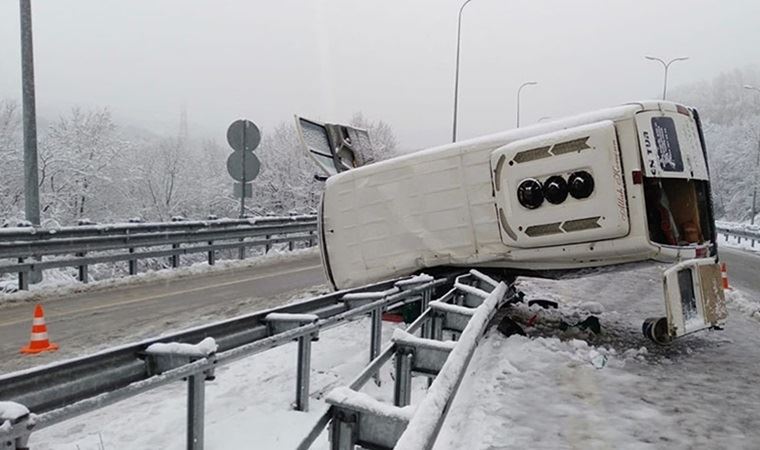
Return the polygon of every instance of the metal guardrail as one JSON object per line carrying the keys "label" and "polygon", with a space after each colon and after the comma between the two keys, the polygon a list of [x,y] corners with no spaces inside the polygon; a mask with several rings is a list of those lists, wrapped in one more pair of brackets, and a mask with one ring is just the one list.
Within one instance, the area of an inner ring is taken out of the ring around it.
{"label": "metal guardrail", "polygon": [[[311,349],[311,342],[322,329],[338,325],[351,318],[371,314],[371,359],[379,355],[382,311],[397,305],[430,300],[433,290],[451,283],[446,278],[435,280],[426,276],[403,280],[392,280],[356,289],[328,294],[301,302],[188,330],[175,334],[107,350],[96,354],[43,367],[0,376],[0,400],[15,402],[32,413],[0,418],[0,444],[7,449],[24,449],[32,432],[180,379],[188,379],[187,449],[203,449],[204,381],[214,379],[214,368],[298,339],[298,353],[296,399],[297,409],[307,410]],[[179,351],[155,349],[157,343],[197,343],[209,337],[213,338],[216,348],[200,355]]]}
{"label": "metal guardrail", "polygon": [[[420,317],[403,333],[396,332],[391,343],[346,387],[335,389],[328,394],[326,401],[331,405],[297,448],[303,450],[310,448],[325,427],[329,425],[331,448],[337,450],[352,450],[358,445],[364,448],[383,449],[427,450],[432,448],[466,371],[478,342],[498,308],[507,302],[518,298],[512,285],[507,286],[473,270],[469,274],[458,277],[451,290],[434,302],[423,301],[427,306]],[[358,391],[393,357],[395,365],[393,406],[386,404]],[[410,410],[413,373],[430,378],[429,390],[414,411]],[[459,334],[457,341],[442,342],[444,331]],[[419,329],[421,337],[413,336]]]}
{"label": "metal guardrail", "polygon": [[[18,273],[20,290],[28,289],[30,273],[54,268],[78,267],[78,280],[86,284],[89,280],[88,266],[94,264],[128,261],[128,274],[135,275],[138,270],[137,260],[148,258],[170,257],[170,267],[177,268],[180,263],[180,256],[195,253],[208,253],[208,265],[215,265],[217,251],[229,249],[238,249],[238,258],[245,258],[245,247],[264,246],[268,252],[273,244],[287,243],[292,251],[294,242],[305,241],[311,247],[316,243],[317,216],[292,216],[288,217],[266,217],[251,219],[216,219],[204,221],[183,221],[164,223],[135,223],[79,226],[53,229],[27,228],[0,229],[0,260],[16,260],[17,262],[0,264],[0,273]],[[55,257],[43,262],[42,257]]]}
{"label": "metal guardrail", "polygon": [[741,239],[746,239],[751,242],[750,246],[754,248],[756,241],[760,242],[760,231],[755,232],[750,230],[742,229],[738,229],[721,226],[716,227],[718,233],[724,234],[727,240],[731,237],[735,238],[737,241],[737,243],[741,243]]}

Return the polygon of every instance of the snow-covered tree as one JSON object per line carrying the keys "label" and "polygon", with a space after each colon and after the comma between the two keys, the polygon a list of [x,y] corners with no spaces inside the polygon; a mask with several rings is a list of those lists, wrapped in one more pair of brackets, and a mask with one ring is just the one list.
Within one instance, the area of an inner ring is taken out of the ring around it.
{"label": "snow-covered tree", "polygon": [[119,165],[114,163],[117,158],[121,157],[127,146],[117,135],[110,113],[107,109],[84,111],[75,107],[68,116],[63,116],[49,126],[41,143],[39,155],[39,175],[41,190],[41,211],[44,216],[70,222],[87,217],[109,217],[112,206],[109,202],[116,191],[113,185],[113,175],[118,174]]}
{"label": "snow-covered tree", "polygon": [[760,71],[754,67],[742,68],[722,74],[712,80],[679,87],[673,90],[671,98],[675,101],[695,107],[699,110],[703,123],[711,174],[713,198],[717,218],[733,221],[748,221],[750,217],[753,189],[760,176],[757,165],[758,152],[760,152],[760,93],[752,90],[744,89],[745,85],[760,86]]}
{"label": "snow-covered tree", "polygon": [[286,213],[292,211],[305,212],[316,207],[323,187],[321,182],[315,180],[314,175],[318,172],[316,167],[303,151],[293,125],[289,123],[280,123],[270,132],[263,132],[262,142],[255,153],[262,163],[261,173],[253,183],[253,201],[250,208],[254,211],[263,212]]}
{"label": "snow-covered tree", "polygon": [[[233,181],[226,171],[226,161],[232,150],[226,143],[212,140],[194,140],[180,134],[174,137],[160,136],[132,127],[118,127],[107,109],[75,108],[39,131],[39,176],[43,224],[73,225],[85,217],[97,222],[123,221],[134,216],[149,221],[166,221],[177,215],[196,219],[212,215],[235,218],[239,213],[239,198],[233,196]],[[261,143],[254,153],[261,163],[260,175],[252,184],[253,198],[246,200],[247,214],[286,214],[292,212],[305,213],[315,211],[324,185],[313,176],[319,172],[301,148],[295,129],[290,122],[283,122],[269,130],[263,130]],[[23,150],[20,106],[15,102],[3,99],[0,103],[0,223],[14,223],[23,217]],[[382,121],[370,121],[357,113],[352,120],[353,125],[368,129],[378,153],[372,156],[376,161],[395,155],[397,141],[389,125]]]}
{"label": "snow-covered tree", "polygon": [[18,103],[10,100],[0,100],[0,226],[5,223],[12,224],[22,217],[23,203],[23,153],[21,119],[21,112]]}
{"label": "snow-covered tree", "polygon": [[356,112],[352,117],[350,121],[350,125],[368,130],[374,149],[374,153],[369,156],[370,161],[379,161],[397,156],[397,148],[398,142],[396,137],[392,130],[391,126],[382,120],[372,121],[366,118],[362,112]]}

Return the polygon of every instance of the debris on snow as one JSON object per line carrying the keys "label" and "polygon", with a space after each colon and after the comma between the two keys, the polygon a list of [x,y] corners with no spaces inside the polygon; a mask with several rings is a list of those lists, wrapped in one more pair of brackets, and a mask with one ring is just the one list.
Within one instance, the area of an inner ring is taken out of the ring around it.
{"label": "debris on snow", "polygon": [[592,314],[600,314],[604,312],[604,307],[601,303],[592,301],[590,301],[581,303],[578,307]]}

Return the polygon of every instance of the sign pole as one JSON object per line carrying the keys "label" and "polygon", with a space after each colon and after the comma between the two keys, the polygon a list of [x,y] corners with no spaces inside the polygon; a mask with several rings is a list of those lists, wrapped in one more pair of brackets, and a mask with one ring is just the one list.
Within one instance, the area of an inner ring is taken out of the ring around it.
{"label": "sign pole", "polygon": [[240,218],[245,218],[245,202],[246,186],[245,186],[247,178],[246,177],[246,169],[247,131],[247,125],[242,126],[242,140],[243,144],[242,159],[242,194],[240,197],[241,200],[240,205]]}
{"label": "sign pole", "polygon": [[[257,157],[253,154],[253,150],[259,145],[261,137],[259,129],[254,123],[247,120],[242,119],[234,121],[227,129],[227,139],[234,152],[227,158],[227,169],[231,177],[238,182],[233,185],[233,195],[240,195],[240,219],[246,218],[245,199],[253,189],[249,183],[258,176],[261,166]],[[245,259],[245,245],[240,245],[239,250],[239,259]],[[251,155],[245,155],[250,149]],[[241,243],[245,240],[241,238]],[[249,192],[247,188],[251,188]]]}

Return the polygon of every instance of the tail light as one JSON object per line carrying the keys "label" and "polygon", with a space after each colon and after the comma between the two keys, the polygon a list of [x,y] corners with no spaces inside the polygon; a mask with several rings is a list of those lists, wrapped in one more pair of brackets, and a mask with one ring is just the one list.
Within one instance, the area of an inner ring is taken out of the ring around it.
{"label": "tail light", "polygon": [[571,174],[568,180],[569,188],[569,192],[572,197],[576,199],[584,199],[589,197],[593,193],[594,187],[594,179],[587,171],[578,171]]}
{"label": "tail light", "polygon": [[543,195],[548,202],[552,204],[559,204],[565,201],[568,195],[568,184],[563,177],[556,175],[550,177],[544,182],[543,191]]}
{"label": "tail light", "polygon": [[519,203],[524,207],[528,209],[535,209],[541,206],[544,200],[544,196],[542,186],[540,182],[531,178],[522,181],[518,187],[517,194]]}

